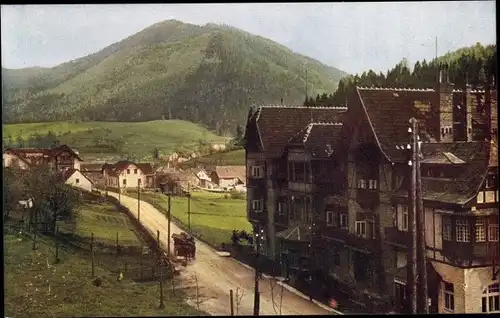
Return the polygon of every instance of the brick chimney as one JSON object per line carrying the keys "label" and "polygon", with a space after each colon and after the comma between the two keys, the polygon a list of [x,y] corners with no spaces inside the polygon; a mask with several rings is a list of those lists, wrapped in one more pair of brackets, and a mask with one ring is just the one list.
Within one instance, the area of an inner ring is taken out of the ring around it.
{"label": "brick chimney", "polygon": [[487,81],[487,85],[485,91],[485,106],[486,110],[487,130],[487,134],[490,140],[498,141],[498,134],[497,127],[498,121],[497,98],[497,91],[495,87],[494,78],[492,75]]}
{"label": "brick chimney", "polygon": [[442,63],[439,67],[439,76],[438,81],[436,84],[436,97],[432,106],[434,115],[434,127],[436,139],[440,142],[452,142],[453,140],[453,84],[449,83],[448,66]]}
{"label": "brick chimney", "polygon": [[466,76],[465,93],[465,104],[464,106],[466,110],[466,124],[465,122],[466,130],[466,134],[467,138],[465,139],[469,142],[474,140],[473,136],[472,119],[473,104],[470,99],[471,99],[471,86],[468,82],[468,76]]}

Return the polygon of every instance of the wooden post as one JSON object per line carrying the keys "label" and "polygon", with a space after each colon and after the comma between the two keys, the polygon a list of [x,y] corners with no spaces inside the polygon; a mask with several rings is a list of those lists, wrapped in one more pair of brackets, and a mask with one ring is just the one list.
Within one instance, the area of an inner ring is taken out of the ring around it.
{"label": "wooden post", "polygon": [[420,289],[419,292],[420,298],[420,309],[419,313],[425,314],[429,314],[427,276],[426,247],[425,234],[426,230],[425,225],[425,211],[423,203],[422,192],[420,157],[421,155],[420,143],[418,140],[418,131],[414,134],[417,135],[416,166],[417,177],[416,180],[417,214],[418,225],[419,247],[418,260],[419,272],[418,276]]}
{"label": "wooden post", "polygon": [[116,254],[118,257],[119,253],[119,242],[118,231],[116,234]]}
{"label": "wooden post", "polygon": [[138,220],[140,223],[140,179],[138,179],[137,190],[137,195],[138,197],[137,196],[138,208]]}
{"label": "wooden post", "polygon": [[188,230],[191,235],[191,233],[191,201],[190,184],[188,181]]}
{"label": "wooden post", "polygon": [[141,244],[140,261],[140,276],[142,282],[143,279],[143,244],[141,240]]}
{"label": "wooden post", "polygon": [[157,263],[159,267],[159,273],[158,278],[159,276],[159,288],[160,296],[159,294],[160,299],[160,303],[159,308],[162,309],[164,308],[163,289],[163,270],[161,254],[160,243],[160,232],[161,231],[157,230],[157,242],[158,246],[157,251]]}
{"label": "wooden post", "polygon": [[410,256],[408,264],[410,265],[411,271],[410,277],[411,281],[410,287],[411,287],[410,297],[411,301],[411,310],[413,314],[417,313],[417,272],[417,211],[416,183],[417,181],[417,167],[416,163],[417,159],[417,136],[416,132],[417,122],[415,118],[411,118],[410,120],[412,132],[411,143],[412,141],[411,148],[412,153],[411,164],[411,179],[410,196],[411,208],[409,209],[410,217],[411,237]]}
{"label": "wooden post", "polygon": [[258,316],[260,311],[260,302],[259,281],[259,274],[260,276],[259,269],[260,271],[259,264],[260,242],[259,233],[260,233],[259,229],[260,229],[259,223],[257,221],[255,228],[255,233],[256,231],[255,238],[256,253],[255,258],[255,268],[254,289],[254,307],[253,314],[254,316]]}
{"label": "wooden post", "polygon": [[230,289],[230,304],[231,316],[234,316],[234,306],[233,295],[233,291],[234,290]]}
{"label": "wooden post", "polygon": [[34,209],[34,230],[33,241],[32,250],[36,250],[37,248],[36,243],[38,227],[38,217],[37,209]]}
{"label": "wooden post", "polygon": [[57,235],[59,231],[59,227],[57,227],[56,229],[55,246],[56,244],[55,249],[55,263],[59,263],[59,241],[57,237]]}
{"label": "wooden post", "polygon": [[90,246],[91,252],[91,265],[92,277],[93,279],[95,275],[94,260],[94,236],[92,232],[91,235],[91,242]]}
{"label": "wooden post", "polygon": [[167,256],[170,257],[170,252],[171,228],[171,197],[169,193],[168,195],[168,206],[167,217],[168,221],[167,236],[167,243],[168,241],[167,248]]}

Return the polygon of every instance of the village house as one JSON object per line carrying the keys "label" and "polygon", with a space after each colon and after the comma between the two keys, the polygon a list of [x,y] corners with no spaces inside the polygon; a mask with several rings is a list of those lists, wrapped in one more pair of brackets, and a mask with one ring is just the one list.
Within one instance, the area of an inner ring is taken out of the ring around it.
{"label": "village house", "polygon": [[214,184],[209,174],[205,169],[201,168],[197,168],[194,172],[196,176],[198,179],[198,183],[201,188],[213,188],[214,186]]}
{"label": "village house", "polygon": [[70,169],[63,172],[63,178],[65,183],[74,187],[87,191],[91,192],[93,189],[93,182],[86,176],[80,171],[75,169]]}
{"label": "village house", "polygon": [[245,166],[217,166],[210,172],[210,178],[214,184],[215,184],[220,188],[232,188],[238,185],[246,184],[246,177]]}
{"label": "village house", "polygon": [[498,218],[497,89],[453,88],[444,75],[435,89],[358,88],[348,100],[348,109],[321,107],[289,107],[265,106],[249,113],[245,139],[248,197],[248,219],[264,236],[261,253],[282,264],[282,276],[297,279],[317,275],[343,289],[350,288],[369,295],[371,305],[403,312],[407,311],[407,259],[409,242],[408,199],[410,169],[408,165],[409,119],[413,117],[419,121],[422,158],[421,166],[430,307],[430,311],[437,313],[461,313],[500,312],[498,272],[499,268]]}
{"label": "village house", "polygon": [[119,161],[114,164],[109,164],[105,163],[102,167],[106,186],[125,189],[134,188],[153,188],[155,176],[152,165],[149,163],[136,163],[126,160]]}
{"label": "village house", "polygon": [[160,188],[162,192],[174,195],[180,195],[185,193],[191,190],[195,187],[199,187],[199,180],[195,173],[195,170],[191,169],[181,170],[173,172],[167,173],[160,183]]}
{"label": "village house", "polygon": [[42,164],[46,164],[58,172],[62,172],[69,169],[80,169],[80,165],[83,160],[76,151],[66,145],[62,145],[55,148],[47,149],[23,148],[6,148],[3,152],[3,161],[4,167],[11,167],[16,166],[22,169],[28,169],[32,166]]}
{"label": "village house", "polygon": [[81,173],[82,173],[97,187],[104,187],[105,183],[103,172],[103,164],[96,163],[92,163],[86,164],[82,163],[81,166]]}

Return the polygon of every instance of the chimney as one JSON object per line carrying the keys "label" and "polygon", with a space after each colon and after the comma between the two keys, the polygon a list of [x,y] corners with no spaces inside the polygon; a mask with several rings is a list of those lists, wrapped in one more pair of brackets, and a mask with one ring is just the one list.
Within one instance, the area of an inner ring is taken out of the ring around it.
{"label": "chimney", "polygon": [[434,138],[440,142],[449,142],[453,141],[453,89],[453,84],[449,84],[448,67],[446,64],[439,64],[439,76],[435,90],[436,96],[432,105],[434,117]]}
{"label": "chimney", "polygon": [[471,86],[468,81],[468,73],[466,73],[465,90],[465,105],[464,105],[466,112],[466,133],[467,139],[465,139],[469,142],[474,140],[474,138],[472,126],[472,103],[470,99],[473,97],[470,95],[471,91]]}

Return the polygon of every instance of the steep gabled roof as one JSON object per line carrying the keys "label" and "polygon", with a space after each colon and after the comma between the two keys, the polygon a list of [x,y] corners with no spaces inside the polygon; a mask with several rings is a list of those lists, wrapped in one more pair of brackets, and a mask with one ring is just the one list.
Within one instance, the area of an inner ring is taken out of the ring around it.
{"label": "steep gabled roof", "polygon": [[149,163],[139,163],[135,164],[145,173],[143,174],[152,174],[154,172],[153,169],[152,165]]}
{"label": "steep gabled roof", "polygon": [[421,163],[426,164],[447,164],[450,165],[463,164],[467,163],[453,154],[454,153],[448,152],[440,152],[432,156],[422,160]]}
{"label": "steep gabled roof", "polygon": [[338,147],[343,137],[343,131],[344,127],[342,122],[331,122],[329,123],[310,123],[303,129],[297,133],[289,140],[288,144],[292,146],[297,145],[303,146],[312,156],[314,158],[329,158],[333,153],[339,149]]}
{"label": "steep gabled roof", "polygon": [[[482,142],[464,142],[442,143],[422,143],[423,166],[427,158],[433,158],[438,154],[447,152],[452,153],[466,163],[458,165],[461,169],[459,175],[455,178],[422,178],[422,190],[424,200],[462,205],[468,202],[476,196],[485,178],[490,160],[492,143],[486,141]],[[407,197],[408,193],[406,189],[402,189],[398,192],[398,196]]]}
{"label": "steep gabled roof", "polygon": [[62,173],[62,177],[64,181],[66,181],[73,175],[77,172],[80,172],[81,175],[91,183],[93,184],[92,180],[90,180],[87,176],[77,169],[68,169]]}
{"label": "steep gabled roof", "polygon": [[357,87],[357,93],[375,135],[375,138],[385,156],[391,161],[401,161],[405,159],[403,154],[398,148],[402,143],[406,144],[408,141],[408,136],[409,120],[414,116],[419,122],[422,133],[421,137],[422,141],[436,141],[427,128],[431,123],[431,104],[435,96],[434,90],[430,89],[415,90],[411,89],[369,88]]}
{"label": "steep gabled roof", "polygon": [[311,230],[307,225],[296,225],[298,226],[288,228],[278,233],[277,232],[277,237],[290,241],[293,241],[310,242]]}
{"label": "steep gabled roof", "polygon": [[216,166],[214,170],[214,171],[220,179],[227,179],[238,178],[242,181],[245,182],[246,178],[246,166]]}
{"label": "steep gabled roof", "polygon": [[255,119],[257,128],[262,144],[263,149],[268,157],[278,157],[282,152],[285,146],[292,136],[304,129],[308,124],[318,122],[342,122],[342,119],[346,112],[346,108],[328,107],[309,107],[297,106],[293,107],[275,106],[261,106]]}
{"label": "steep gabled roof", "polygon": [[53,156],[56,156],[62,152],[66,151],[70,153],[79,160],[82,161],[84,160],[79,156],[79,153],[74,150],[73,149],[66,145],[61,145],[57,147],[52,149]]}
{"label": "steep gabled roof", "polygon": [[80,165],[81,171],[86,171],[90,172],[93,171],[102,171],[104,165],[102,164],[98,164],[94,163],[90,164],[83,164],[83,163]]}

